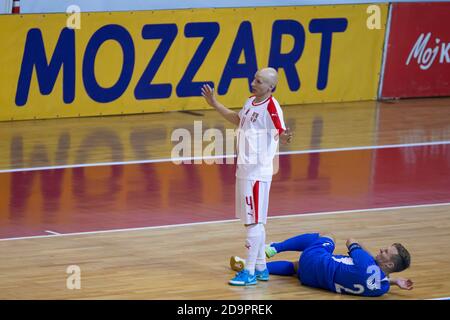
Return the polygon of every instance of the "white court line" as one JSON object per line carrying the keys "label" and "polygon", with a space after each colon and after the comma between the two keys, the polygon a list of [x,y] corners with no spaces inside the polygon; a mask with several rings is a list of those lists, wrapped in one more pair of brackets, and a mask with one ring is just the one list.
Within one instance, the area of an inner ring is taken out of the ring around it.
{"label": "white court line", "polygon": [[55,232],[50,230],[46,230],[44,231],[53,235],[61,235],[61,233]]}
{"label": "white court line", "polygon": [[363,212],[361,211],[368,212],[385,211],[389,210],[406,209],[429,207],[443,206],[450,205],[450,202],[445,203],[437,203],[417,205],[402,206],[386,207],[375,208],[361,209],[348,210],[342,211],[321,212],[317,213],[299,214],[298,214],[278,216],[269,217],[268,219],[272,219],[285,218],[303,216],[329,215],[335,214],[348,213]]}
{"label": "white court line", "polygon": [[[180,162],[200,160],[210,160],[219,159],[236,158],[236,155],[227,155],[191,157],[167,158],[143,160],[116,162],[105,162],[86,164],[74,164],[66,165],[50,166],[27,168],[5,169],[0,170],[0,173],[24,172],[31,171],[49,170],[62,169],[77,168],[101,166],[126,165],[139,164],[170,162],[174,162],[178,161]],[[450,144],[450,141],[436,141],[434,142],[413,143],[407,144],[395,144],[389,145],[367,146],[340,148],[321,149],[294,151],[277,152],[277,155],[285,155],[304,154],[346,151],[369,150],[394,148],[417,147],[423,146],[444,145]]]}
{"label": "white court line", "polygon": [[[0,241],[6,241],[30,239],[44,238],[48,238],[83,235],[98,234],[120,232],[125,232],[158,229],[171,228],[211,224],[227,223],[240,221],[237,219],[231,219],[229,220],[212,221],[180,224],[145,227],[119,229],[105,230],[82,232],[48,235],[32,236],[22,237],[6,238],[0,239]],[[359,209],[338,211],[297,214],[269,217],[268,218],[269,220],[296,217],[304,217],[326,215],[351,213],[360,212],[367,212],[382,211],[404,209],[408,209],[428,207],[445,206],[450,205],[450,202],[445,203],[439,203],[418,205],[387,207],[379,208]]]}
{"label": "white court line", "polygon": [[450,297],[443,297],[439,298],[435,298],[425,299],[428,300],[450,300]]}

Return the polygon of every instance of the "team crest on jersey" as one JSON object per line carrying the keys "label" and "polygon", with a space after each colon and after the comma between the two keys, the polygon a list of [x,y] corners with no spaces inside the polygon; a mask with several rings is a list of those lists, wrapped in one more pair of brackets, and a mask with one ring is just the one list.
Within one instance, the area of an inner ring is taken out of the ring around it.
{"label": "team crest on jersey", "polygon": [[259,115],[258,113],[254,112],[253,113],[250,120],[253,122],[255,122],[257,119]]}

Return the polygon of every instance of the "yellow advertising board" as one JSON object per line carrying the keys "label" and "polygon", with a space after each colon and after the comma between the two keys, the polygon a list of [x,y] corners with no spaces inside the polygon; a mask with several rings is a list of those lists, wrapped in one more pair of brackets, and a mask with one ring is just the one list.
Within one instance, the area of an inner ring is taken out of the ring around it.
{"label": "yellow advertising board", "polygon": [[250,94],[250,84],[257,69],[268,66],[278,68],[280,79],[274,94],[282,105],[320,102],[370,100],[376,98],[388,5],[379,4],[380,28],[371,28],[368,22],[372,17],[367,5],[356,5],[222,9],[173,10],[103,13],[82,13],[78,16],[62,14],[42,14],[0,16],[1,73],[0,120],[5,120],[141,113],[182,110],[196,110],[208,108],[201,95],[200,88],[205,82],[213,86],[220,101],[232,108],[239,108]]}

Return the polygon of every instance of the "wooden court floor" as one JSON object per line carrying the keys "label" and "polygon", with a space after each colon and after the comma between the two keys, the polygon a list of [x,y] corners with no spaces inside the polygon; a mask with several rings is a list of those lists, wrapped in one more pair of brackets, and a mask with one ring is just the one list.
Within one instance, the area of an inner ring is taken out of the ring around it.
{"label": "wooden court floor", "polygon": [[[237,221],[230,219],[177,226],[157,226],[135,230],[126,230],[77,234],[42,235],[14,234],[14,238],[5,235],[12,230],[23,230],[24,225],[33,225],[46,218],[41,214],[33,216],[33,206],[41,206],[40,201],[29,202],[25,217],[16,218],[8,205],[1,206],[0,219],[0,299],[364,299],[360,297],[345,296],[302,286],[296,278],[272,276],[269,282],[246,288],[232,287],[226,284],[233,273],[227,265],[230,255],[245,255],[243,226]],[[192,129],[193,121],[202,120],[205,128],[219,127],[223,130],[230,127],[211,111],[80,119],[65,119],[0,123],[0,152],[0,188],[2,195],[9,194],[9,179],[1,179],[5,175],[29,168],[40,168],[74,166],[92,163],[143,161],[150,159],[169,158],[173,142],[169,139],[173,129],[182,127]],[[435,198],[427,194],[427,198],[419,199],[420,205],[394,206],[384,209],[296,214],[296,208],[292,208],[291,214],[270,217],[266,228],[269,241],[277,241],[304,232],[333,232],[337,240],[336,253],[345,254],[345,240],[349,237],[358,239],[375,252],[381,247],[397,242],[403,243],[412,254],[412,266],[401,275],[412,278],[416,284],[414,290],[408,291],[392,288],[390,293],[378,299],[426,299],[450,297],[450,201],[436,203]],[[370,102],[284,107],[286,121],[295,133],[294,143],[280,151],[318,150],[374,146],[438,143],[419,156],[435,157],[438,152],[442,173],[447,175],[450,164],[450,155],[446,146],[450,140],[450,99],[419,99],[387,103]],[[81,269],[81,289],[70,290],[65,286],[69,275],[66,271],[73,264]],[[401,195],[415,198],[425,196],[420,191],[430,187],[418,185],[412,194]],[[410,153],[400,154],[408,164],[420,161]],[[444,183],[439,192],[444,200],[450,192]],[[285,253],[274,258],[297,259],[295,253]],[[100,206],[91,206],[92,220]],[[164,195],[170,197],[173,191],[169,188]],[[11,199],[3,197],[0,202],[8,203]],[[373,169],[366,174],[369,182]],[[74,233],[82,226],[73,225]],[[276,203],[281,200],[271,198],[271,202]],[[318,183],[317,188],[325,187]]]}
{"label": "wooden court floor", "polygon": [[[6,241],[0,241],[0,250],[2,257],[0,280],[1,288],[0,299],[238,299],[364,299],[302,286],[295,277],[272,276],[269,282],[246,288],[228,286],[227,282],[233,273],[228,266],[228,259],[231,255],[244,254],[244,233],[239,222],[230,222],[145,230]],[[268,238],[276,242],[295,234],[321,230],[335,232],[337,245],[335,252],[345,254],[345,239],[350,236],[359,239],[375,252],[380,248],[395,242],[402,242],[412,252],[412,267],[402,274],[413,279],[416,287],[411,291],[405,291],[395,288],[379,299],[426,299],[448,297],[450,290],[450,222],[448,217],[450,205],[410,209],[404,209],[308,216],[303,215],[269,220],[267,227]],[[78,265],[81,271],[81,289],[69,290],[66,286],[68,275],[65,270],[71,265]],[[277,259],[295,260],[298,254],[284,253],[273,257]]]}

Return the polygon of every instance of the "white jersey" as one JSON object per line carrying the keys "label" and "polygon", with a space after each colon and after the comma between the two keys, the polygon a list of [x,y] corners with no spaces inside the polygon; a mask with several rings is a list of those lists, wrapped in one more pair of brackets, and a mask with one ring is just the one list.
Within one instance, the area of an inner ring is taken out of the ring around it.
{"label": "white jersey", "polygon": [[282,110],[277,100],[271,96],[264,101],[259,103],[254,103],[255,96],[251,96],[246,102],[239,114],[240,122],[237,134],[237,166],[236,177],[240,179],[264,181],[271,181],[273,174],[273,160],[277,150],[278,150],[279,134],[286,130]]}

